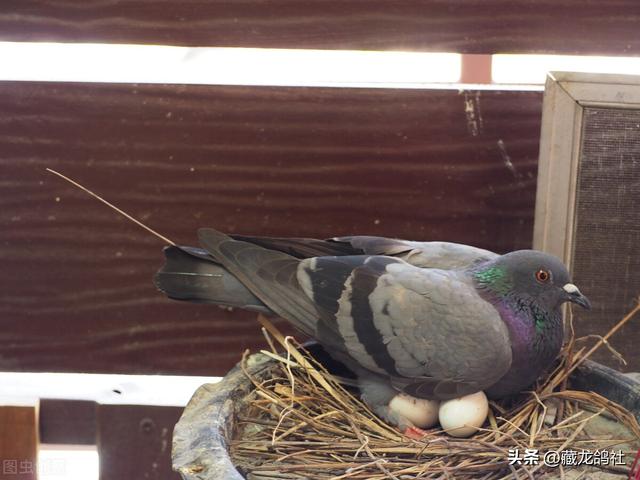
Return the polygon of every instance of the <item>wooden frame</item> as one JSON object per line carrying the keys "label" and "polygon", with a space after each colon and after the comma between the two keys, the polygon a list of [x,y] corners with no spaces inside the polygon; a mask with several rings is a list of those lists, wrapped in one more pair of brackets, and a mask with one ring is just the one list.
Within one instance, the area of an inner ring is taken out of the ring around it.
{"label": "wooden frame", "polygon": [[[640,108],[640,76],[557,72],[550,72],[547,79],[543,104],[543,110],[533,244],[534,248],[554,254],[560,258],[571,268],[572,264],[572,249],[575,227],[575,205],[577,173],[582,135],[583,111],[585,107],[592,107]],[[569,158],[569,163],[563,160]]]}
{"label": "wooden frame", "polygon": [[[570,269],[574,281],[591,300],[594,308],[589,312],[579,309],[573,311],[576,336],[601,335],[607,331],[632,308],[640,288],[638,245],[640,238],[634,226],[638,221],[637,201],[640,196],[640,165],[636,160],[640,155],[640,77],[630,76],[566,73],[550,73],[547,81],[544,101],[534,229],[534,248],[546,251],[560,257]],[[640,329],[630,324],[616,338],[615,348],[630,363],[625,367],[603,351],[595,353],[596,360],[618,369],[637,369],[639,359],[637,345],[640,340]]]}

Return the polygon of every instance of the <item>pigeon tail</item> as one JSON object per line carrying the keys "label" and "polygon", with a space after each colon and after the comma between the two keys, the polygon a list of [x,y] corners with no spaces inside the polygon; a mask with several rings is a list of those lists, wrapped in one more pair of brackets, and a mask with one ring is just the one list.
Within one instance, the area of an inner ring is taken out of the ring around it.
{"label": "pigeon tail", "polygon": [[255,311],[271,315],[272,311],[248,289],[232,274],[219,264],[204,250],[192,247],[170,246],[164,249],[166,263],[157,273],[154,278],[155,286],[172,299],[203,303],[210,303]]}

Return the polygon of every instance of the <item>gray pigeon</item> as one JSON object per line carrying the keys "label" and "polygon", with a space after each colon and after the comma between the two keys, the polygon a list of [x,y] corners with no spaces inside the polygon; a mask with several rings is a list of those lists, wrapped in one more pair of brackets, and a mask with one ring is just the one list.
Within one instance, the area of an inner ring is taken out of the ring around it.
{"label": "gray pigeon", "polygon": [[357,375],[364,400],[383,418],[400,426],[407,424],[388,408],[389,401],[400,391],[419,398],[446,400],[481,391],[494,399],[516,393],[530,386],[558,355],[563,339],[563,327],[560,307],[566,300],[590,309],[589,301],[570,280],[567,270],[557,258],[535,250],[516,251],[503,255],[465,245],[443,242],[416,242],[365,236],[344,237],[327,240],[228,236],[212,229],[201,229],[198,233],[203,249],[191,247],[165,247],[166,263],[155,277],[156,286],[171,298],[232,306],[280,316],[308,335],[315,338],[333,357],[347,365]]}

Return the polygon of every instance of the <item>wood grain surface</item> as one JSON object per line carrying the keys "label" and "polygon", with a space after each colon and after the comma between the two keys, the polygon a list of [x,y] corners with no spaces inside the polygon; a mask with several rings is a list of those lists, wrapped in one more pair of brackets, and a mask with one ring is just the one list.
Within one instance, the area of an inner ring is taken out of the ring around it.
{"label": "wood grain surface", "polygon": [[497,53],[543,53],[636,55],[640,53],[640,37],[637,26],[640,19],[640,3],[635,0],[586,1],[580,0],[396,0],[381,2],[361,0],[329,0],[306,2],[295,0],[249,0],[240,2],[231,0],[194,0],[177,2],[173,0],[86,0],[79,2],[64,0],[3,0],[0,15],[0,40],[9,41],[99,42],[207,46],[338,49],[420,50],[486,54]]}
{"label": "wood grain surface", "polygon": [[100,456],[100,480],[146,479],[151,480],[180,480],[181,476],[172,470],[171,455],[173,429],[184,409],[175,407],[159,407],[135,405],[97,405],[97,446]]}
{"label": "wood grain surface", "polygon": [[38,415],[37,406],[0,406],[0,479],[23,480],[37,480],[37,474],[38,428]]}
{"label": "wood grain surface", "polygon": [[97,412],[98,404],[92,401],[82,400],[48,399],[41,399],[39,406],[39,437],[42,444],[90,445],[96,445]]}
{"label": "wood grain surface", "polygon": [[163,262],[162,242],[43,169],[50,167],[64,172],[180,244],[194,244],[198,226],[212,226],[224,231],[257,235],[325,237],[352,234],[369,234],[408,238],[458,241],[503,252],[531,246],[541,106],[540,92],[299,88],[29,83],[0,83],[0,326],[0,370],[194,374],[221,375],[237,362],[245,348],[255,349],[264,343],[253,314],[167,300],[152,284],[152,276]]}

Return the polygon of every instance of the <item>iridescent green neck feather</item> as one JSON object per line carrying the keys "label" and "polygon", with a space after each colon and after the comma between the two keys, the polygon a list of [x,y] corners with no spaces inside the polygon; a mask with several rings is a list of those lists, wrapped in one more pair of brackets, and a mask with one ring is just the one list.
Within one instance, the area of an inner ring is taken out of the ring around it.
{"label": "iridescent green neck feather", "polygon": [[503,267],[497,265],[493,265],[486,268],[474,272],[475,279],[481,288],[485,288],[502,297],[507,296],[512,289],[513,285],[506,271]]}

